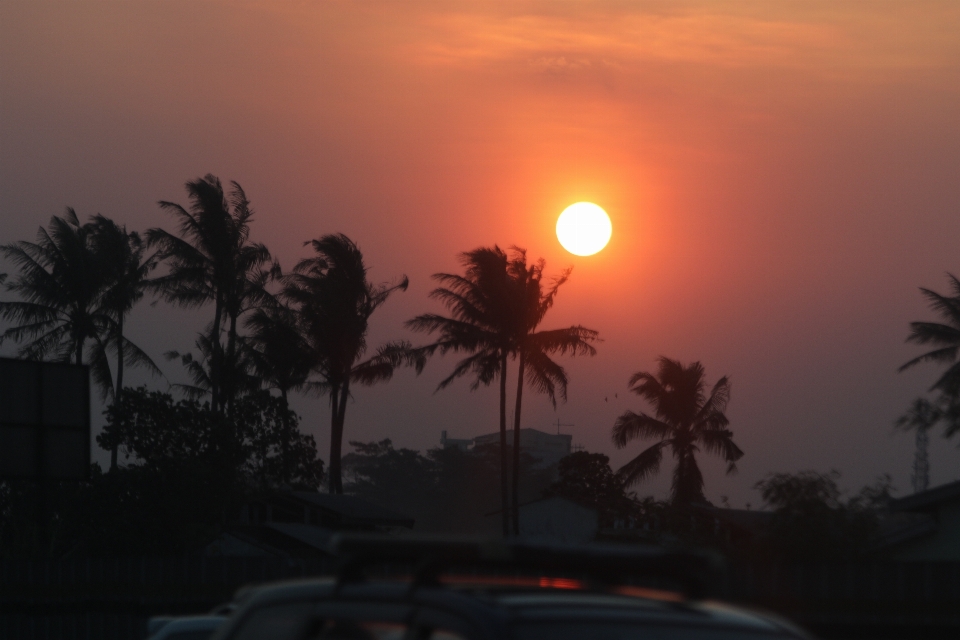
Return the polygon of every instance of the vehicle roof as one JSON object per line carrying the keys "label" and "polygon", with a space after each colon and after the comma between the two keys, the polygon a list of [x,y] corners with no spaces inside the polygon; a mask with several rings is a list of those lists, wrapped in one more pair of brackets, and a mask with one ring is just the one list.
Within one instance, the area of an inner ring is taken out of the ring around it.
{"label": "vehicle roof", "polygon": [[387,603],[429,607],[455,613],[482,626],[533,621],[642,620],[656,623],[692,625],[803,635],[790,624],[771,617],[710,601],[668,600],[600,591],[521,587],[505,584],[411,586],[403,582],[367,582],[338,585],[331,577],[290,581],[250,589],[243,596],[242,611],[285,603],[337,601],[370,604]]}
{"label": "vehicle roof", "polygon": [[207,630],[212,631],[220,627],[227,618],[224,616],[217,616],[205,615],[203,616],[192,616],[174,617],[163,623],[150,637],[152,639],[161,639],[171,634],[179,632]]}

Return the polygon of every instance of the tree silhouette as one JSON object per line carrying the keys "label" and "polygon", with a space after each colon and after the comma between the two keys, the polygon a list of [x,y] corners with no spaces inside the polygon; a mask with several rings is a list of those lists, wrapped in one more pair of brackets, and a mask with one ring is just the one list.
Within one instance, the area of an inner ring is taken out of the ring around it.
{"label": "tree silhouette", "polygon": [[934,362],[940,364],[949,364],[948,368],[931,387],[931,391],[938,391],[942,396],[942,403],[946,408],[943,416],[948,422],[946,437],[950,437],[960,429],[957,406],[960,401],[960,361],[957,356],[960,351],[960,281],[954,275],[947,273],[953,295],[946,296],[925,288],[919,288],[928,301],[930,308],[940,316],[943,322],[911,322],[908,342],[936,347],[898,367],[900,372],[924,362]]}
{"label": "tree silhouette", "polygon": [[415,331],[440,334],[436,342],[419,348],[420,352],[428,356],[438,352],[442,355],[450,352],[471,354],[458,362],[452,373],[438,384],[438,390],[446,387],[456,379],[470,373],[476,376],[470,390],[476,390],[481,384],[486,385],[499,378],[501,507],[503,536],[509,536],[508,470],[506,426],[506,386],[508,357],[516,352],[517,336],[524,333],[523,290],[510,275],[508,268],[509,256],[498,246],[490,248],[480,248],[460,254],[460,261],[464,268],[464,275],[437,273],[432,277],[442,285],[431,292],[430,297],[441,301],[450,311],[451,317],[430,313],[420,315],[408,321],[405,325]]}
{"label": "tree silhouette", "polygon": [[296,313],[288,307],[278,303],[257,309],[247,318],[246,325],[252,332],[245,341],[250,350],[249,356],[254,374],[262,383],[265,388],[278,390],[285,403],[290,391],[303,389],[309,377],[312,365],[309,344],[301,333]]}
{"label": "tree silhouette", "polygon": [[617,420],[612,430],[613,441],[617,448],[622,448],[635,438],[654,438],[660,440],[642,452],[618,471],[628,484],[637,483],[659,471],[664,448],[669,447],[677,461],[672,484],[672,502],[682,505],[705,501],[703,493],[703,477],[695,457],[701,446],[708,452],[721,456],[728,464],[728,473],[735,473],[735,463],[744,454],[733,441],[724,412],[730,396],[730,386],[727,377],[721,378],[706,397],[703,366],[697,361],[685,367],[679,362],[660,356],[657,375],[639,371],[630,378],[630,389],[653,406],[654,416],[626,411]]}
{"label": "tree silhouette", "polygon": [[39,228],[36,243],[22,241],[0,246],[0,252],[19,267],[19,275],[6,284],[7,290],[18,294],[21,300],[0,302],[0,317],[18,324],[5,331],[0,340],[29,341],[20,347],[19,356],[39,360],[51,355],[57,360],[82,364],[84,348],[88,340],[96,340],[100,332],[101,301],[106,277],[91,243],[89,226],[81,226],[74,210],[68,207],[64,217],[52,216],[47,229]]}
{"label": "tree silhouette", "polygon": [[[148,276],[157,265],[156,256],[145,256],[145,244],[136,232],[128,232],[110,219],[98,214],[88,224],[93,249],[105,279],[105,289],[102,296],[101,313],[97,317],[102,329],[97,338],[97,346],[91,357],[92,372],[105,394],[108,388],[112,390],[115,402],[119,402],[123,391],[124,365],[142,365],[155,375],[163,375],[155,363],[142,349],[125,337],[124,328],[125,319],[137,302],[141,300],[150,283]],[[116,380],[115,385],[107,362],[107,349],[112,349],[116,355]],[[111,471],[117,468],[118,444],[114,443],[111,450]]]}
{"label": "tree silhouette", "polygon": [[[312,364],[309,345],[299,330],[296,314],[290,308],[278,303],[260,308],[247,318],[246,325],[253,331],[245,342],[254,375],[265,388],[279,390],[283,406],[289,407],[289,391],[300,390],[307,386]],[[281,442],[280,448],[286,447],[285,443]]]}
{"label": "tree silhouette", "polygon": [[[249,241],[249,226],[253,213],[246,195],[238,183],[234,182],[228,197],[217,177],[209,175],[185,184],[191,203],[189,210],[174,202],[160,201],[161,208],[173,212],[179,224],[179,237],[159,228],[147,230],[148,243],[158,248],[158,255],[169,265],[169,273],[153,280],[152,286],[168,301],[184,307],[195,308],[212,301],[214,305],[214,317],[208,331],[211,404],[214,411],[230,410],[239,382],[224,374],[238,369],[227,365],[223,360],[234,361],[237,350],[237,325],[240,315],[254,306],[261,298],[266,275],[262,268],[271,258],[266,246]],[[221,336],[226,323],[227,348],[222,347]]]}
{"label": "tree silhouette", "polygon": [[398,365],[419,363],[418,368],[422,368],[422,356],[411,351],[409,344],[398,342],[381,346],[371,358],[361,361],[367,349],[367,335],[369,318],[393,293],[407,288],[408,280],[404,276],[399,283],[374,285],[367,280],[367,270],[361,252],[355,243],[343,234],[323,236],[307,243],[314,249],[316,256],[301,260],[288,275],[284,276],[281,296],[297,313],[301,331],[305,338],[311,359],[311,368],[320,378],[313,388],[329,395],[331,407],[331,433],[329,471],[329,489],[331,493],[342,493],[341,452],[346,409],[352,383],[369,386],[390,379]]}
{"label": "tree silhouette", "polygon": [[544,259],[528,266],[525,251],[514,247],[507,269],[509,277],[518,288],[521,301],[522,322],[517,325],[519,331],[515,337],[514,352],[518,362],[518,373],[513,436],[512,509],[513,533],[519,535],[520,432],[523,389],[525,382],[539,392],[547,394],[555,407],[557,394],[566,401],[568,380],[565,370],[549,357],[554,354],[595,355],[596,350],[590,343],[599,340],[598,332],[578,325],[560,329],[536,331],[547,312],[552,306],[559,287],[566,282],[572,269],[568,268],[548,284],[543,283]]}

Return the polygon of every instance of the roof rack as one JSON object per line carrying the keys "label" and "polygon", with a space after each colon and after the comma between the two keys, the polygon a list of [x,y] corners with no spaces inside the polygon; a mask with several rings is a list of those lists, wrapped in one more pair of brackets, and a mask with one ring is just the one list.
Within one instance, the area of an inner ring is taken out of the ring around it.
{"label": "roof rack", "polygon": [[653,580],[678,586],[687,597],[695,599],[703,598],[711,592],[720,568],[719,557],[701,552],[674,550],[651,546],[634,546],[610,544],[567,545],[529,541],[440,536],[390,536],[352,533],[335,535],[331,541],[330,552],[342,559],[343,563],[338,574],[338,584],[365,580],[365,569],[377,564],[392,563],[408,564],[414,567],[411,588],[427,585],[439,585],[441,575],[453,569],[468,568],[482,571],[495,570],[548,572],[579,576],[604,585],[628,585],[640,580]]}

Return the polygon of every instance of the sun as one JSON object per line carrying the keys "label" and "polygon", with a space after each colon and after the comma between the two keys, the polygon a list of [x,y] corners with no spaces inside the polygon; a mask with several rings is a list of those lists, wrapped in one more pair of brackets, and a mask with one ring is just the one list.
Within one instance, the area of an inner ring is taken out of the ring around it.
{"label": "sun", "polygon": [[592,255],[603,249],[608,243],[612,233],[612,227],[610,219],[606,212],[598,205],[588,202],[578,202],[567,207],[559,216],[556,227],[557,236],[562,246],[571,253],[580,256]]}

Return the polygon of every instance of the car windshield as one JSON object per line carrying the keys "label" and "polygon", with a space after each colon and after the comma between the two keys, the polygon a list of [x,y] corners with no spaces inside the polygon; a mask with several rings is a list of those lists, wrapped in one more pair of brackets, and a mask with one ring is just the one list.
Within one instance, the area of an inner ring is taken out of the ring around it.
{"label": "car windshield", "polygon": [[711,640],[783,640],[792,636],[775,633],[745,629],[715,628],[701,626],[653,625],[639,621],[558,621],[546,622],[523,623],[517,626],[515,636],[518,640]]}

